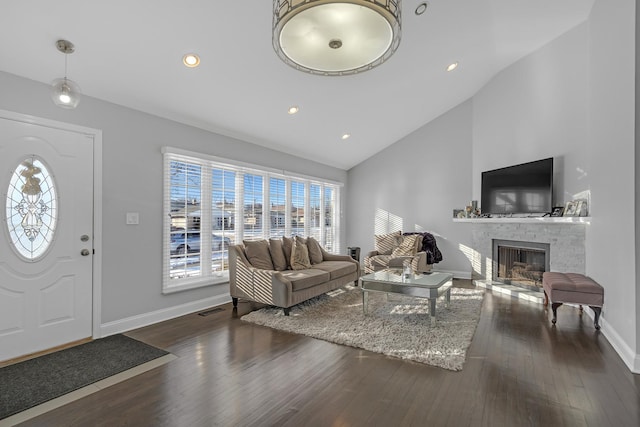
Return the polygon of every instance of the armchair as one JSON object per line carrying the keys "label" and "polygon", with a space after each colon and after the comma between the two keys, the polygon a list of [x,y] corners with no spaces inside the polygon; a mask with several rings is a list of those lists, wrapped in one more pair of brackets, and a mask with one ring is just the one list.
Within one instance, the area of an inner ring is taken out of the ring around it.
{"label": "armchair", "polygon": [[435,239],[433,235],[429,233],[407,233],[403,234],[399,231],[388,235],[375,235],[375,249],[367,254],[364,259],[364,272],[367,274],[388,268],[402,268],[403,264],[405,260],[410,260],[413,271],[420,272],[427,272],[431,271],[433,264],[442,261],[442,255],[437,247]]}

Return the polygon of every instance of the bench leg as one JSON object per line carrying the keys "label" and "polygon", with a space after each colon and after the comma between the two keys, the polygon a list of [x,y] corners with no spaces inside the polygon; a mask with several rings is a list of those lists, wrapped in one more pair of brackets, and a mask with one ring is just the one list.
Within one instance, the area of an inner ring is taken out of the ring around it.
{"label": "bench leg", "polygon": [[563,303],[554,302],[553,304],[552,302],[552,309],[553,313],[552,324],[554,324],[555,325],[557,321],[557,308],[563,304]]}
{"label": "bench leg", "polygon": [[548,296],[545,290],[544,292],[543,290],[544,294],[544,302],[543,304],[545,307],[548,306],[549,300]]}
{"label": "bench leg", "polygon": [[238,303],[238,298],[234,297],[232,297],[232,301],[233,307],[236,307],[237,309]]}
{"label": "bench leg", "polygon": [[595,315],[594,320],[594,326],[596,330],[600,330],[599,319],[601,312],[601,307],[594,306],[590,306],[590,307],[594,312]]}

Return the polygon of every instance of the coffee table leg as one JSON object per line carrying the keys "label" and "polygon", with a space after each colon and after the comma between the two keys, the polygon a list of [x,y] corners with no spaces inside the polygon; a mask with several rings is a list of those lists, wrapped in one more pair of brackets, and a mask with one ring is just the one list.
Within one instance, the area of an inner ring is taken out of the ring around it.
{"label": "coffee table leg", "polygon": [[429,299],[430,305],[430,309],[431,325],[434,326],[436,325],[436,298],[431,298]]}
{"label": "coffee table leg", "polygon": [[364,289],[362,292],[363,296],[363,313],[365,316],[367,312],[368,296],[368,291],[367,293]]}
{"label": "coffee table leg", "polygon": [[446,291],[445,296],[445,307],[448,308],[450,307],[451,292],[451,288],[450,288]]}

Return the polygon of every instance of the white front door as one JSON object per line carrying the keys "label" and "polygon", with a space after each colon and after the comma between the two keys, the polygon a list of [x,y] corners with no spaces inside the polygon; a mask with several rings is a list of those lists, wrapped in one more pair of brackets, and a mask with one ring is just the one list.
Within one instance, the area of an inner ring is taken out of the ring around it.
{"label": "white front door", "polygon": [[58,346],[92,336],[93,214],[93,168],[94,142],[93,135],[0,117],[0,229],[0,330],[0,361],[6,360]]}

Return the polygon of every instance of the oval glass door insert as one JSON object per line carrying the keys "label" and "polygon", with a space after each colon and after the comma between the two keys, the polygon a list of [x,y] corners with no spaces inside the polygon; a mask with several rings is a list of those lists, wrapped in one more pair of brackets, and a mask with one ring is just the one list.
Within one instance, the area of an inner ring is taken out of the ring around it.
{"label": "oval glass door insert", "polygon": [[30,156],[22,161],[14,171],[11,177],[7,194],[6,207],[6,221],[11,241],[18,253],[29,261],[33,261],[43,256],[51,244],[55,233],[58,213],[56,186],[52,175],[42,160],[35,156]]}

